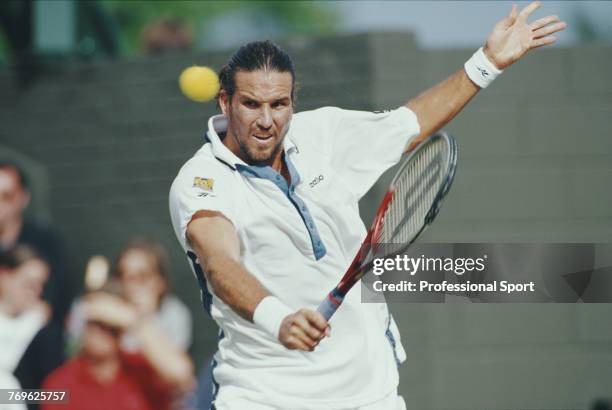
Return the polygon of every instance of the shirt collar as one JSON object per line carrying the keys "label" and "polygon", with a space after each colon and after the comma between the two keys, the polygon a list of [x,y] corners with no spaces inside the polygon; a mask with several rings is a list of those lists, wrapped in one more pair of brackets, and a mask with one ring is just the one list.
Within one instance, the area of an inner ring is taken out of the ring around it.
{"label": "shirt collar", "polygon": [[[227,116],[220,114],[211,117],[208,122],[208,129],[206,137],[211,143],[212,147],[212,151],[216,158],[227,164],[235,170],[237,164],[248,166],[247,164],[224,145],[218,133],[226,133],[228,126],[228,120]],[[299,151],[291,136],[291,128],[290,128],[283,142],[283,148],[286,154],[289,155]]]}
{"label": "shirt collar", "polygon": [[224,115],[215,115],[210,118],[208,122],[208,128],[207,137],[212,146],[212,151],[216,158],[230,166],[231,168],[236,169],[236,164],[248,165],[243,161],[224,145],[219,136],[219,133],[223,133],[227,131],[228,123],[228,118]]}

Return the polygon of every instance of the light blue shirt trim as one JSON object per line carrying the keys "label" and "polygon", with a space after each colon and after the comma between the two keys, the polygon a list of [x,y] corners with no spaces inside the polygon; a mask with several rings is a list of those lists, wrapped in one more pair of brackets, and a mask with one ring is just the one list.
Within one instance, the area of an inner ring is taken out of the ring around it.
{"label": "light blue shirt trim", "polygon": [[299,174],[287,155],[285,155],[285,159],[290,175],[291,183],[289,186],[286,180],[270,166],[252,166],[241,164],[235,164],[236,169],[243,175],[247,177],[265,179],[271,181],[281,190],[294,206],[300,215],[310,236],[314,254],[316,260],[321,259],[327,252],[320,236],[313,218],[306,204],[295,192],[295,188],[301,181]]}

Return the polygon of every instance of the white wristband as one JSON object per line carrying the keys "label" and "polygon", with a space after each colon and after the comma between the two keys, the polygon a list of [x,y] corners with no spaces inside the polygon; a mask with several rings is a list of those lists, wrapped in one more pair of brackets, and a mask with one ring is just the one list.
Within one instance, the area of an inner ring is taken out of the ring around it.
{"label": "white wristband", "polygon": [[273,296],[265,296],[260,302],[255,309],[253,316],[253,322],[276,340],[278,339],[280,327],[283,320],[286,316],[293,313],[293,310],[284,304],[277,298]]}
{"label": "white wristband", "polygon": [[481,46],[464,65],[466,73],[471,80],[477,85],[482,88],[486,88],[492,81],[504,71],[499,69],[486,57],[482,47]]}

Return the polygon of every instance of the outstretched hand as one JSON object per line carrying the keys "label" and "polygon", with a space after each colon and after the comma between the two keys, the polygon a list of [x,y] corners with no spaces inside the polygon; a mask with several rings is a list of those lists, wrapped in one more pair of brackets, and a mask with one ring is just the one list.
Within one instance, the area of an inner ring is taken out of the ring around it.
{"label": "outstretched hand", "polygon": [[537,20],[532,23],[527,22],[528,17],[542,5],[538,0],[531,3],[519,12],[518,7],[513,4],[510,14],[505,18],[497,23],[488,38],[484,50],[485,54],[499,69],[503,69],[517,61],[529,50],[554,43],[556,38],[553,34],[566,28],[567,24],[559,20],[558,16],[551,15]]}

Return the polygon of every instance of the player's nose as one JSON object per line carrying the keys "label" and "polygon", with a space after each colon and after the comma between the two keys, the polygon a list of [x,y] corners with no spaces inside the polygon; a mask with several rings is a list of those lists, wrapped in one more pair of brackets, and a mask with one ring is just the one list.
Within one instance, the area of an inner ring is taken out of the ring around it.
{"label": "player's nose", "polygon": [[271,107],[265,105],[261,107],[257,120],[257,125],[262,128],[267,129],[271,127],[273,123],[272,112]]}

